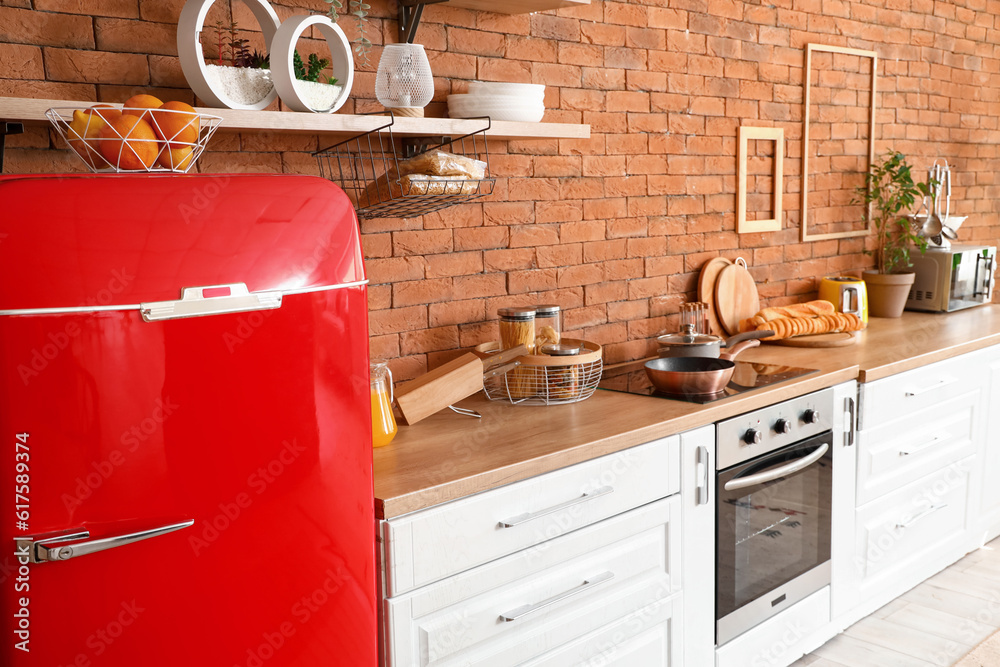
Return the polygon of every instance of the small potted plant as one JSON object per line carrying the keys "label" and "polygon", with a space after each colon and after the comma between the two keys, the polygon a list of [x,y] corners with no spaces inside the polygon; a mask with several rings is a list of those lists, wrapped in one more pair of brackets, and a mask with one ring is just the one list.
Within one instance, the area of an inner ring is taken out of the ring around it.
{"label": "small potted plant", "polygon": [[891,151],[869,168],[864,186],[858,187],[855,202],[866,204],[876,232],[876,246],[874,251],[875,269],[862,272],[867,291],[870,315],[878,317],[900,317],[915,277],[911,269],[910,251],[915,248],[923,254],[928,243],[906,214],[917,202],[919,198],[928,196],[930,189],[927,183],[914,181],[905,154]]}

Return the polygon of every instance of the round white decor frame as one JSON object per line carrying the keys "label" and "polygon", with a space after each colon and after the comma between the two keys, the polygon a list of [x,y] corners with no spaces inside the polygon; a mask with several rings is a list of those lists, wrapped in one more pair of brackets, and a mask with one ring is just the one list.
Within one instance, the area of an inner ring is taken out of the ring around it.
{"label": "round white decor frame", "polygon": [[[284,104],[294,111],[322,113],[332,113],[338,110],[347,100],[353,84],[354,71],[353,58],[350,44],[341,28],[331,21],[328,17],[319,15],[298,15],[286,19],[277,30],[271,43],[271,70],[273,82],[278,95]],[[330,50],[332,74],[338,81],[337,85],[342,86],[341,94],[329,109],[313,109],[299,95],[294,85],[295,79],[293,61],[295,46],[303,33],[309,26],[315,26],[324,37]]]}
{"label": "round white decor frame", "polygon": [[[206,15],[216,0],[188,0],[183,7],[178,23],[177,41],[178,53],[183,73],[188,83],[196,95],[209,106],[236,109],[258,110],[266,108],[277,98],[278,92],[276,86],[259,102],[249,105],[236,102],[212,86],[207,77],[207,67],[200,39]],[[241,0],[252,12],[260,25],[266,45],[271,45],[281,23],[273,8],[264,0]]]}

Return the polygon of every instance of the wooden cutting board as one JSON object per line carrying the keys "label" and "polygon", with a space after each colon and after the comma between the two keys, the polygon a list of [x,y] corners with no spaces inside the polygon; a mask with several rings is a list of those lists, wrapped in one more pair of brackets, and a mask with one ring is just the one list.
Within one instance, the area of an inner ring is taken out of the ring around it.
{"label": "wooden cutting board", "polygon": [[733,265],[730,260],[722,257],[718,257],[710,260],[704,264],[699,275],[698,290],[698,300],[707,304],[708,316],[712,334],[721,336],[725,333],[716,312],[715,301],[715,287],[719,274],[727,267]]}
{"label": "wooden cutting board", "polygon": [[774,341],[768,341],[778,345],[793,347],[819,348],[830,347],[842,347],[855,344],[860,337],[860,332],[855,331],[853,332],[842,332],[799,336],[791,338]]}
{"label": "wooden cutting board", "polygon": [[739,333],[739,325],[742,320],[753,316],[760,310],[760,300],[754,280],[745,266],[739,262],[723,268],[718,276],[715,287],[715,307],[719,321],[726,334],[731,336]]}

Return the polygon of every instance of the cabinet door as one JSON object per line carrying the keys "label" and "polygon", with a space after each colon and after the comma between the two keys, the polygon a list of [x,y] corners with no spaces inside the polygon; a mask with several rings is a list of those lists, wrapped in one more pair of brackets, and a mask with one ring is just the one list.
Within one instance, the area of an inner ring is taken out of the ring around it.
{"label": "cabinet door", "polygon": [[979,488],[978,516],[976,537],[985,543],[1000,535],[1000,477],[1000,349],[995,348],[991,353],[991,357],[988,367],[988,382],[985,394],[985,407],[983,411],[986,422],[982,431],[982,445],[980,449],[981,473]]}
{"label": "cabinet door", "polygon": [[678,625],[681,630],[674,639],[680,642],[685,665],[710,665],[714,663],[715,627],[715,591],[716,449],[715,426],[708,426],[681,434],[681,451],[682,589],[681,611]]}

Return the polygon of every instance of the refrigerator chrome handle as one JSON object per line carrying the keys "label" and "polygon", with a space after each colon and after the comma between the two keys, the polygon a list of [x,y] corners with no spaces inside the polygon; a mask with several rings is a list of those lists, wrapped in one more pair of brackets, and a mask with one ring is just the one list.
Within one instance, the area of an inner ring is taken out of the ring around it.
{"label": "refrigerator chrome handle", "polygon": [[194,524],[194,519],[137,532],[95,540],[68,544],[64,544],[70,540],[90,538],[87,529],[75,529],[54,534],[15,538],[16,546],[15,554],[19,557],[26,556],[31,563],[39,563],[65,560],[130,544],[188,527]]}
{"label": "refrigerator chrome handle", "polygon": [[[231,313],[273,309],[280,308],[282,301],[282,292],[277,291],[250,293],[244,282],[231,284],[204,286],[183,288],[181,299],[172,301],[150,302],[140,304],[140,311],[144,321],[151,322],[174,319]],[[228,294],[206,296],[206,291],[228,291]]]}

